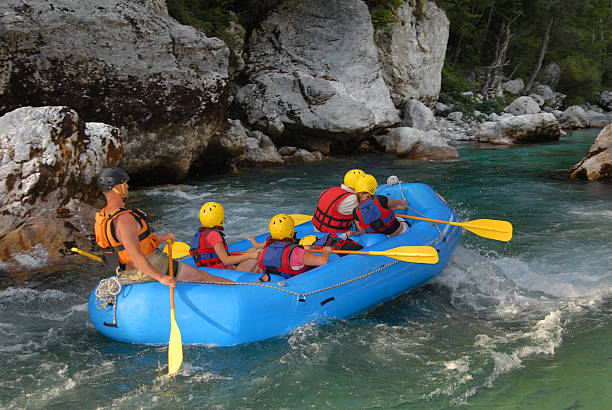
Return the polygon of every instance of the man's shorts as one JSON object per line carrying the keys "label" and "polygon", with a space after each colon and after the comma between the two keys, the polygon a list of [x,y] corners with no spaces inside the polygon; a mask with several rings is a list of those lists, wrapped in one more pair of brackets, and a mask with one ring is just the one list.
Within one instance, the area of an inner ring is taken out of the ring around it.
{"label": "man's shorts", "polygon": [[[161,273],[165,275],[169,274],[169,266],[168,255],[157,249],[155,252],[148,256],[150,263]],[[156,280],[140,270],[129,270],[121,272],[120,277],[126,279],[136,282],[142,283],[149,282],[155,282]],[[173,259],[173,267],[174,277],[179,277],[181,263]]]}

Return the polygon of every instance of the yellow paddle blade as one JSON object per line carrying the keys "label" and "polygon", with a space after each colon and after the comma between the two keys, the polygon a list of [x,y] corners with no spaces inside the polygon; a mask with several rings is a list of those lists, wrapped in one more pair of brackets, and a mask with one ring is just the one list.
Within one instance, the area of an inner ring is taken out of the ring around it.
{"label": "yellow paddle blade", "polygon": [[309,221],[312,219],[312,216],[308,215],[300,214],[291,214],[289,215],[294,221],[294,223],[296,226]]}
{"label": "yellow paddle blade", "polygon": [[396,214],[396,216],[413,219],[446,224],[462,227],[480,236],[501,241],[511,241],[513,229],[511,222],[500,220],[482,219],[460,223],[461,222],[452,222],[408,215]]}
{"label": "yellow paddle blade", "polygon": [[513,227],[509,221],[485,219],[479,219],[477,220],[461,223],[458,225],[474,233],[483,237],[500,241],[509,241],[512,239]]}
{"label": "yellow paddle blade", "polygon": [[[173,259],[179,259],[185,256],[189,255],[190,246],[187,244],[183,242],[175,241],[172,245],[172,255]],[[167,254],[168,252],[168,245],[165,245],[163,252]]]}
{"label": "yellow paddle blade", "polygon": [[380,255],[389,257],[406,262],[429,264],[436,264],[439,260],[438,253],[435,248],[428,246],[404,246],[384,251],[369,251],[368,253],[372,255]]}
{"label": "yellow paddle blade", "polygon": [[171,326],[169,343],[168,354],[168,374],[175,374],[179,369],[181,365],[183,360],[183,356],[182,343],[180,331],[176,322],[175,314],[175,310],[171,308]]}

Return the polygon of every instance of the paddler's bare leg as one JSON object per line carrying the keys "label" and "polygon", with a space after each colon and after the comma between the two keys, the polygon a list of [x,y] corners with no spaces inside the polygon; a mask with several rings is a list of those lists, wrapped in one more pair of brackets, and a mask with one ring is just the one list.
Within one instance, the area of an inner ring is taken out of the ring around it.
{"label": "paddler's bare leg", "polygon": [[179,268],[177,278],[178,281],[193,282],[202,282],[225,283],[234,283],[232,280],[212,275],[204,271],[195,268],[191,266],[181,262],[179,262]]}

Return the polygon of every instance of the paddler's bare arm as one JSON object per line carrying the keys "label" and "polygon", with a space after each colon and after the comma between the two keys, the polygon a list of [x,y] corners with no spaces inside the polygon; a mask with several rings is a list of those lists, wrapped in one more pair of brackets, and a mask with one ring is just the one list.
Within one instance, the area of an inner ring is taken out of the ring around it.
{"label": "paddler's bare arm", "polygon": [[135,268],[141,271],[154,279],[167,286],[176,286],[176,279],[161,273],[152,265],[147,257],[141,252],[137,234],[139,228],[138,224],[131,214],[124,214],[117,217],[115,225],[118,237],[122,242]]}
{"label": "paddler's bare arm", "polygon": [[247,250],[244,254],[238,255],[229,255],[226,250],[222,242],[217,242],[213,247],[218,256],[222,263],[226,266],[235,265],[249,259],[255,259],[259,257],[260,250],[253,248]]}

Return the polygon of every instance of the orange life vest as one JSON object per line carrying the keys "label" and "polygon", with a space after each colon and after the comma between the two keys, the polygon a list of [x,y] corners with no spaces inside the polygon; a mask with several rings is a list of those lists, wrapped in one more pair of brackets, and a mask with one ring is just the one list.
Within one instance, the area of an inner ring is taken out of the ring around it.
{"label": "orange life vest", "polygon": [[115,254],[122,269],[130,262],[129,256],[122,242],[118,239],[115,231],[115,227],[112,221],[119,216],[128,213],[132,215],[140,225],[140,229],[138,233],[138,238],[141,252],[145,255],[149,255],[153,253],[159,245],[159,241],[147,222],[145,213],[137,209],[119,208],[110,215],[106,213],[106,208],[104,208],[96,213],[94,229],[97,243],[104,251],[106,258],[103,257],[104,260],[110,259]]}

